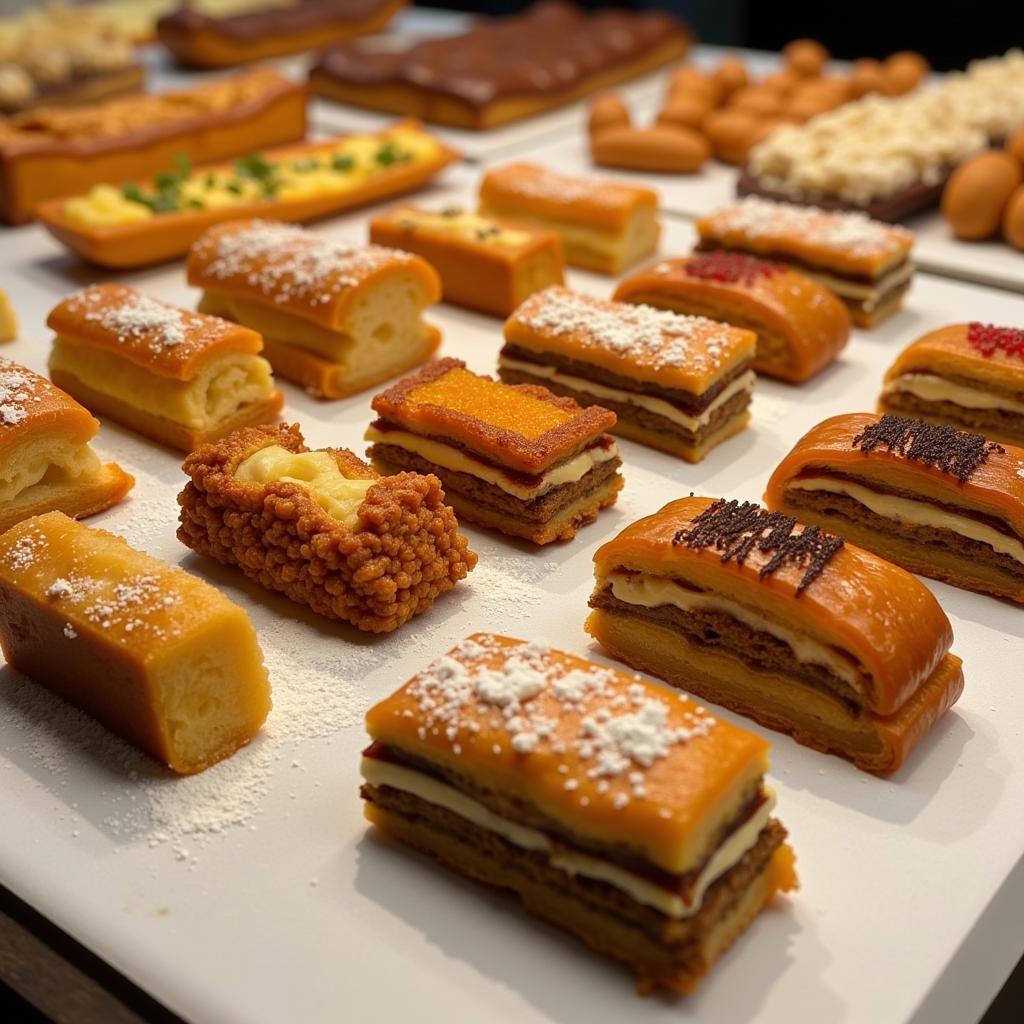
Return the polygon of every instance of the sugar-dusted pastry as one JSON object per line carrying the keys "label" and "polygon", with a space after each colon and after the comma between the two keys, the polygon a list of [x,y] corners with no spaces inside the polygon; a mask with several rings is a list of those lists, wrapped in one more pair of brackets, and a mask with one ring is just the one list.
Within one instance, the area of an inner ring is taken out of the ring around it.
{"label": "sugar-dusted pastry", "polygon": [[583,410],[573,399],[558,397],[542,386],[507,384],[470,372],[460,360],[447,358],[432,363],[373,398],[372,407],[378,417],[369,427],[364,438],[372,444],[367,454],[382,471],[392,473],[407,470],[434,474],[442,481],[447,499],[462,518],[538,544],[574,538],[578,527],[595,520],[600,510],[613,504],[623,484],[617,445],[606,432],[616,424],[615,413],[595,405]]}
{"label": "sugar-dusted pastry", "polygon": [[423,257],[439,273],[444,301],[505,318],[531,294],[549,285],[562,283],[564,279],[564,259],[560,237],[553,231],[530,224],[522,224],[486,217],[454,205],[434,210],[403,205],[376,216],[370,223],[370,242],[411,252]]}
{"label": "sugar-dusted pastry", "polygon": [[257,734],[271,707],[270,688],[254,628],[244,610],[206,582],[135,549],[115,535],[77,523],[56,510],[24,521],[0,535],[0,645],[9,664],[76,706],[177,773],[193,774],[236,752]]}
{"label": "sugar-dusted pastry", "polygon": [[972,322],[944,327],[923,336],[904,349],[887,372],[879,402],[879,411],[917,418],[983,434],[991,440],[1024,446],[1024,329]]}
{"label": "sugar-dusted pastry", "polygon": [[861,213],[832,211],[748,196],[698,219],[699,250],[741,252],[787,264],[828,288],[846,304],[854,324],[871,328],[899,310],[910,287],[914,267],[910,257],[914,239],[910,231],[873,220]]}
{"label": "sugar-dusted pastry", "polygon": [[764,497],[769,507],[798,516],[801,520],[844,533],[849,539],[910,570],[961,587],[1024,603],[1024,449],[1000,446],[980,434],[960,432],[951,427],[888,414],[855,413],[833,417],[817,425],[801,438],[772,474]]}
{"label": "sugar-dusted pastry", "polygon": [[56,332],[49,363],[51,380],[95,413],[109,417],[153,439],[186,452],[244,426],[274,421],[283,403],[283,394],[275,388],[269,363],[259,355],[263,340],[252,330],[209,315],[186,311],[146,296],[125,285],[94,285],[65,299],[50,314],[46,324]]}
{"label": "sugar-dusted pastry", "polygon": [[467,877],[516,893],[527,911],[576,937],[596,952],[623,963],[636,976],[638,991],[690,991],[775,894],[797,888],[792,849],[785,843],[786,830],[773,815],[775,796],[765,782],[769,748],[764,739],[714,716],[682,694],[669,692],[640,678],[538,644],[480,632],[457,645],[367,712],[367,728],[372,741],[362,758],[365,816],[382,829]]}
{"label": "sugar-dusted pastry", "polygon": [[179,539],[193,550],[238,568],[255,581],[328,618],[343,620],[366,632],[390,632],[429,607],[476,566],[477,556],[470,550],[436,477],[404,472],[382,479],[364,462],[345,449],[308,450],[298,426],[266,425],[246,428],[189,455],[182,468],[191,479],[179,496],[180,514]]}
{"label": "sugar-dusted pastry", "polygon": [[88,411],[45,378],[9,360],[0,358],[0,463],[4,467],[0,481],[0,530],[4,530],[23,519],[57,509],[76,519],[104,511],[122,499],[133,487],[134,479],[114,463],[101,463],[89,443],[100,427]]}
{"label": "sugar-dusted pastry", "polygon": [[712,447],[741,430],[749,420],[748,410],[755,378],[752,366],[756,342],[754,333],[703,318],[684,316],[644,306],[606,301],[555,286],[533,296],[505,323],[505,343],[499,358],[499,375],[508,383],[543,384],[556,394],[568,396],[583,406],[600,405],[616,413],[615,433],[693,462],[700,461]]}
{"label": "sugar-dusted pastry", "polygon": [[739,253],[713,252],[660,261],[621,282],[614,296],[615,300],[645,304],[690,315],[704,315],[757,333],[757,351],[753,367],[759,373],[796,383],[807,380],[834,360],[848,342],[851,318],[843,304],[831,291],[788,266]]}
{"label": "sugar-dusted pastry", "polygon": [[566,174],[531,163],[517,162],[492,169],[485,174],[480,187],[480,212],[487,216],[531,223],[554,230],[561,236],[567,263],[581,268],[615,275],[656,251],[660,234],[657,193],[652,190],[627,184]]}
{"label": "sugar-dusted pastry", "polygon": [[692,497],[675,500],[653,515],[637,521],[596,552],[595,586],[586,628],[611,655],[697,695],[790,734],[801,744],[846,757],[861,769],[877,773],[896,771],[927,731],[958,698],[964,686],[960,659],[948,652],[954,636],[949,622],[929,590],[909,573],[837,537],[752,503]]}
{"label": "sugar-dusted pastry", "polygon": [[14,309],[6,292],[0,288],[0,343],[15,340],[18,335],[18,322]]}
{"label": "sugar-dusted pastry", "polygon": [[405,252],[373,245],[355,246],[331,240],[290,225],[259,220],[235,221],[213,227],[191,247],[188,259],[188,282],[204,290],[199,310],[251,327],[263,336],[265,355],[278,375],[303,386],[309,393],[325,398],[339,398],[359,392],[405,372],[430,357],[440,342],[440,331],[422,319],[423,309],[441,298],[439,276],[425,260]]}

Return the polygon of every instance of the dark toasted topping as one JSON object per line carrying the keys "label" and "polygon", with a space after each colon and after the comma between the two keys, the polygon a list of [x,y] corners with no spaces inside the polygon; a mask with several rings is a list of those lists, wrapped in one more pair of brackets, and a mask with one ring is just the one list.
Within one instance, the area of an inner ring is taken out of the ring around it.
{"label": "dark toasted topping", "polygon": [[1004,327],[972,321],[968,326],[967,341],[984,356],[990,357],[998,351],[1024,360],[1024,330],[1018,328]]}
{"label": "dark toasted topping", "polygon": [[750,285],[760,277],[770,277],[784,272],[788,269],[784,264],[768,261],[741,253],[717,250],[698,254],[686,261],[684,268],[688,276],[709,280]]}

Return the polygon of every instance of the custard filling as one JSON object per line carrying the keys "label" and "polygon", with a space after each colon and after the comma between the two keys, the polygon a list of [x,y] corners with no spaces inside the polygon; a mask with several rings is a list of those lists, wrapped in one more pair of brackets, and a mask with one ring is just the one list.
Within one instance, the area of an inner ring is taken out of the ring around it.
{"label": "custard filling", "polygon": [[35,445],[19,457],[17,453],[10,454],[3,461],[0,478],[0,505],[7,505],[17,501],[29,501],[34,487],[41,491],[49,486],[76,480],[83,476],[99,472],[101,468],[100,460],[87,443],[68,451],[65,444],[48,446],[53,450],[38,450],[43,446]]}
{"label": "custard filling", "polygon": [[965,408],[987,410],[1000,410],[1024,415],[1024,402],[1016,401],[997,394],[954,382],[934,374],[911,372],[902,375],[886,383],[884,387],[884,395],[902,391],[927,402],[950,402]]}

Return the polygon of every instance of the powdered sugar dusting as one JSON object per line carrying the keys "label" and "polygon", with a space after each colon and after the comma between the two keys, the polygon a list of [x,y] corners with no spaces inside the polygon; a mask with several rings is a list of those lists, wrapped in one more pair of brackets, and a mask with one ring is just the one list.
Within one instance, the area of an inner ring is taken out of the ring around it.
{"label": "powdered sugar dusting", "polygon": [[7,426],[15,426],[23,422],[28,416],[28,403],[41,401],[37,389],[41,379],[36,375],[7,360],[0,360],[0,424]]}

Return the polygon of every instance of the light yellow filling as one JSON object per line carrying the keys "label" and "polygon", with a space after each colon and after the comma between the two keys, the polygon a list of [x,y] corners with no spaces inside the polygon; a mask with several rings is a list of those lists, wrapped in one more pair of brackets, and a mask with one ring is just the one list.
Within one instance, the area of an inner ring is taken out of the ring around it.
{"label": "light yellow filling", "polygon": [[505,227],[494,220],[469,211],[457,210],[436,212],[410,209],[400,211],[394,216],[399,226],[467,239],[494,246],[515,247],[528,243],[531,238],[530,233]]}
{"label": "light yellow filling", "polygon": [[889,292],[905,283],[912,275],[915,269],[913,263],[907,262],[895,270],[870,284],[850,280],[818,269],[798,268],[802,273],[825,286],[844,299],[862,301],[867,309],[873,309],[882,298],[887,298]]}
{"label": "light yellow filling", "polygon": [[1024,415],[1024,403],[1012,400],[1000,395],[952,382],[940,376],[926,373],[906,373],[885,384],[884,393],[903,392],[911,394],[923,400],[932,402],[947,401],[954,403],[964,408],[977,409],[997,409]]}
{"label": "light yellow filling", "polygon": [[508,217],[556,231],[561,236],[567,256],[570,260],[582,255],[590,255],[604,260],[621,261],[627,253],[648,251],[655,244],[657,236],[657,226],[653,218],[631,218],[625,229],[615,230],[595,228],[566,221],[533,216],[514,209],[507,210],[481,203],[479,213],[483,216]]}
{"label": "light yellow filling", "polygon": [[69,451],[66,444],[52,440],[48,443],[25,447],[24,451],[11,453],[6,457],[0,471],[0,506],[6,506],[17,500],[26,502],[30,497],[30,492],[34,487],[76,480],[85,475],[99,472],[102,464],[87,443]]}

